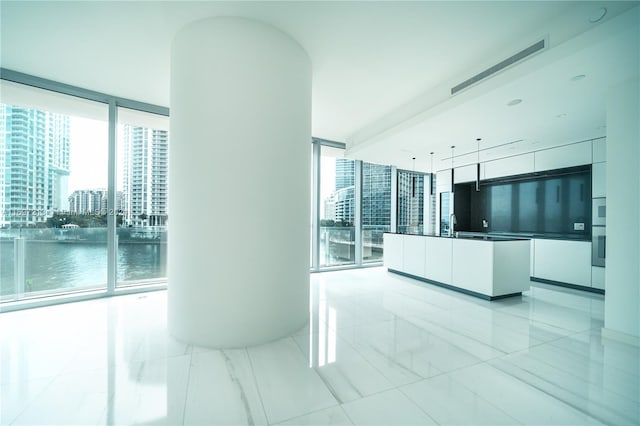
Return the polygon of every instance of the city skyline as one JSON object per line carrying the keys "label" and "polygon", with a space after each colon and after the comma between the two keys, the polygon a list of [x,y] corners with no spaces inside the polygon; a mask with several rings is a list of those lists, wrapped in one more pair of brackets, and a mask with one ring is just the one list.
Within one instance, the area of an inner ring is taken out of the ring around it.
{"label": "city skyline", "polygon": [[[391,218],[391,166],[362,162],[362,226],[389,226]],[[324,204],[323,219],[338,222],[345,222],[353,225],[355,217],[355,164],[354,160],[343,158],[335,158],[334,170],[335,168],[334,189],[330,195],[323,200]]]}
{"label": "city skyline", "polygon": [[[103,159],[107,155],[108,131],[105,121],[7,104],[0,104],[0,226],[30,226],[45,222],[56,213],[93,214],[106,214],[107,165]],[[116,209],[127,215],[127,224],[142,225],[165,225],[167,220],[168,160],[168,131],[145,128],[121,123],[117,128],[120,147],[117,154],[118,163]]]}

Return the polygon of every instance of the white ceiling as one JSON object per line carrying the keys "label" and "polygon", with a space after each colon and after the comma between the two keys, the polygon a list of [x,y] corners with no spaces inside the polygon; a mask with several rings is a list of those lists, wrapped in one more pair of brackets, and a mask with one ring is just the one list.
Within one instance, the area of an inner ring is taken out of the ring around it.
{"label": "white ceiling", "polygon": [[[585,2],[280,2],[140,1],[118,2],[40,2],[3,0],[0,4],[0,63],[2,67],[102,92],[169,107],[170,42],[181,27],[197,19],[222,15],[244,16],[272,24],[293,36],[308,52],[313,64],[313,136],[348,142],[348,156],[409,167],[415,155],[417,169],[428,170],[428,152],[436,151],[436,163],[451,156],[449,146],[457,145],[457,154],[475,149],[475,138],[482,137],[483,148],[521,139],[513,150],[558,144],[605,135],[605,88],[637,73],[638,2],[589,1]],[[449,96],[449,88],[543,38],[548,42],[545,51],[456,95]],[[604,19],[594,24],[588,21],[602,6],[608,9]],[[505,107],[505,103],[514,98],[524,99],[519,106]],[[582,73],[588,77],[574,84],[569,78]]]}

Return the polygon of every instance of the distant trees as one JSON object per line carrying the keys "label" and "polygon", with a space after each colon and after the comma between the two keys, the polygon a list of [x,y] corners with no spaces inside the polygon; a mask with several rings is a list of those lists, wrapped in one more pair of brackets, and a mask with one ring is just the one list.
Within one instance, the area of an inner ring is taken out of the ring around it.
{"label": "distant trees", "polygon": [[344,220],[336,221],[329,219],[321,219],[320,222],[320,226],[323,227],[352,227],[353,223]]}
{"label": "distant trees", "polygon": [[[49,217],[46,222],[37,227],[56,228],[60,228],[64,225],[69,224],[73,224],[77,225],[81,228],[86,228],[107,227],[107,215],[79,214],[75,214],[66,212],[68,213],[54,213],[53,216]],[[119,226],[123,223],[123,215],[116,215],[116,225]]]}

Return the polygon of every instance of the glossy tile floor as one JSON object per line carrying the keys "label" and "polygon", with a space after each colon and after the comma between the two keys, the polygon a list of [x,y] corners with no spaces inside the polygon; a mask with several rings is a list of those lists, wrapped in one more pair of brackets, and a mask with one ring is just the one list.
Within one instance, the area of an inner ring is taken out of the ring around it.
{"label": "glossy tile floor", "polygon": [[640,349],[601,338],[604,304],[602,296],[536,284],[524,296],[490,303],[389,273],[380,268],[313,274],[311,290],[313,312],[309,326],[290,337],[257,347],[223,351],[183,345],[169,337],[166,330],[166,291],[0,314],[0,424],[343,424],[371,425],[484,424],[638,424],[640,400]]}

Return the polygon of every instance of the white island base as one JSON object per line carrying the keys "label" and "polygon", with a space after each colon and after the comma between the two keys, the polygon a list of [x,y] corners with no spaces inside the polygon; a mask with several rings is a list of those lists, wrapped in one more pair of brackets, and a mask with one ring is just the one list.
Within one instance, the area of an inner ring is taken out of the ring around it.
{"label": "white island base", "polygon": [[384,233],[384,265],[391,272],[485,299],[492,300],[519,295],[530,287],[530,240],[523,239],[471,238],[452,238],[432,236]]}

